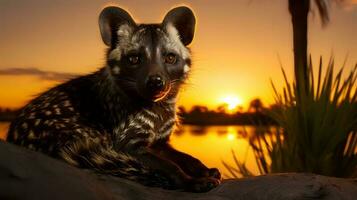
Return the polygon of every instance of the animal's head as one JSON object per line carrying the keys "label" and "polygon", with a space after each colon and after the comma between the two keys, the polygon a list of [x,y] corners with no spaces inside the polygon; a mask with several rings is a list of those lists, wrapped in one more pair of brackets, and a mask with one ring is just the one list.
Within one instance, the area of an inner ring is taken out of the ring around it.
{"label": "animal's head", "polygon": [[101,35],[104,42],[109,48],[107,56],[107,69],[112,79],[126,92],[132,95],[138,96],[151,101],[160,101],[167,97],[176,95],[180,85],[186,78],[191,66],[190,52],[187,47],[193,40],[195,25],[195,18],[193,13],[188,7],[177,7],[168,12],[164,18],[161,24],[137,24],[126,11],[118,7],[107,7],[101,13],[99,19],[99,23]]}

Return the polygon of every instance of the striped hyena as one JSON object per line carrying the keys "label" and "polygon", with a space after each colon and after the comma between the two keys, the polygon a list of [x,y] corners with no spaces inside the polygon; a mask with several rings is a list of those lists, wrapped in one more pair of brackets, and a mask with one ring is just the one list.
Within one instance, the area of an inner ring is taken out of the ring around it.
{"label": "striped hyena", "polygon": [[192,42],[195,26],[195,18],[193,13],[188,7],[181,7],[175,8],[168,12],[161,24],[136,24],[129,14],[123,9],[116,7],[107,7],[100,13],[99,22],[100,32],[104,43],[108,46],[106,66],[96,72],[70,80],[47,91],[33,100],[21,110],[20,114],[11,124],[8,136],[8,141],[46,154],[61,159],[74,166],[92,169],[98,172],[126,178],[148,185],[198,192],[208,191],[220,183],[220,173],[216,168],[209,169],[196,158],[173,149],[168,143],[169,137],[177,121],[175,107],[176,97],[191,68],[190,52],[187,46]]}

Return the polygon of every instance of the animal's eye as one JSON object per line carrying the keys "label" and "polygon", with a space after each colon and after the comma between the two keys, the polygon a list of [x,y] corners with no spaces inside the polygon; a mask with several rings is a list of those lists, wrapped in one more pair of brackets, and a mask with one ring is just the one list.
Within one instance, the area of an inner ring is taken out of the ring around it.
{"label": "animal's eye", "polygon": [[165,63],[170,64],[175,64],[177,60],[177,56],[175,54],[171,53],[170,53],[166,55],[165,58]]}
{"label": "animal's eye", "polygon": [[133,65],[135,65],[139,64],[140,60],[139,56],[137,55],[130,55],[128,58],[129,63]]}

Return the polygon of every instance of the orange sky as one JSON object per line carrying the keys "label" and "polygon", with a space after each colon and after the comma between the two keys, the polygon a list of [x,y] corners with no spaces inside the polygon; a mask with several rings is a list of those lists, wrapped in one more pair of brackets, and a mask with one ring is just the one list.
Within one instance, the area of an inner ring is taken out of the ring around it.
{"label": "orange sky", "polygon": [[[292,78],[292,50],[290,17],[287,8],[287,0],[234,0],[219,1],[207,0],[185,1],[153,1],[133,0],[121,1],[83,0],[1,0],[0,7],[0,70],[11,68],[35,68],[45,71],[75,73],[83,74],[94,71],[103,65],[105,46],[101,40],[97,23],[98,14],[105,5],[114,4],[128,9],[137,21],[147,23],[160,22],[167,11],[174,6],[185,4],[193,9],[198,19],[197,30],[193,43],[191,47],[193,51],[193,73],[189,82],[180,97],[180,104],[190,107],[195,104],[204,104],[212,108],[221,103],[223,97],[229,95],[238,95],[242,100],[245,107],[252,98],[261,97],[266,104],[273,102],[269,78],[273,79],[279,88],[282,84],[282,78],[278,58],[278,54],[288,73]],[[309,39],[310,51],[316,60],[321,54],[327,60],[332,51],[335,56],[337,64],[341,64],[347,53],[349,58],[346,68],[350,69],[357,59],[357,4],[352,4],[341,9],[332,4],[331,17],[331,23],[325,28],[321,28],[317,12],[310,17],[310,28]],[[22,105],[34,95],[55,84],[55,82],[31,75],[0,75],[0,106],[17,107]]]}

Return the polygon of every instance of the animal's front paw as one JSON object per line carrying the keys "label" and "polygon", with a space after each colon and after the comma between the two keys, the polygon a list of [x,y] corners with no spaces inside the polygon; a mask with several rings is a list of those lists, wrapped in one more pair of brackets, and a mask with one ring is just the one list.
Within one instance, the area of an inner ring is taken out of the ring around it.
{"label": "animal's front paw", "polygon": [[216,168],[210,168],[208,171],[208,177],[214,178],[219,180],[221,179],[221,175],[220,171]]}
{"label": "animal's front paw", "polygon": [[186,191],[195,192],[206,192],[216,187],[220,184],[220,180],[213,178],[208,177],[204,178],[194,178],[189,181],[188,182],[185,189]]}
{"label": "animal's front paw", "polygon": [[204,177],[208,177],[220,180],[221,179],[221,175],[220,171],[216,168],[208,168],[210,169],[199,170],[201,171],[197,172],[195,177],[199,177],[197,178]]}

